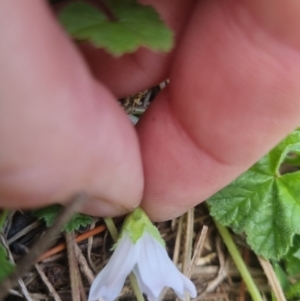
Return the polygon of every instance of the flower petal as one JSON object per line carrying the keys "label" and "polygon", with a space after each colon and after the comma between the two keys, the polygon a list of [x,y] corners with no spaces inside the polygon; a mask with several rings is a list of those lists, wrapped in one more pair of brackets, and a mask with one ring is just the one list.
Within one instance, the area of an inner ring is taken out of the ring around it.
{"label": "flower petal", "polygon": [[140,256],[137,265],[134,270],[141,288],[147,295],[150,301],[158,300],[160,293],[164,287],[171,287],[181,299],[184,295],[185,291],[189,292],[192,297],[196,297],[196,289],[193,283],[185,276],[180,272],[170,259],[164,247],[154,238],[150,234],[146,233],[141,237]]}
{"label": "flower petal", "polygon": [[150,301],[155,301],[159,299],[159,296],[161,291],[158,291],[158,295],[156,292],[152,292],[152,290],[144,283],[139,271],[139,270],[136,265],[133,270],[135,275],[136,275],[138,282],[140,288],[143,293],[147,295],[147,300]]}
{"label": "flower petal", "polygon": [[96,301],[101,298],[106,301],[112,301],[117,298],[123,286],[127,276],[132,270],[138,259],[140,251],[140,239],[134,244],[126,233],[124,233],[108,263],[102,270],[98,275],[94,281],[91,287],[88,300],[91,301]]}

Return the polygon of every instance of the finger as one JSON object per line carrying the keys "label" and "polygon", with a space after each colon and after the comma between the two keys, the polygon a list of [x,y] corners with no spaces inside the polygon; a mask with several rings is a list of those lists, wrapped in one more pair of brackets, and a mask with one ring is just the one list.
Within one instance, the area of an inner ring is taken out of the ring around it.
{"label": "finger", "polygon": [[300,42],[299,37],[298,30],[300,26],[300,20],[299,16],[300,4],[298,1],[294,1],[290,0],[286,1],[281,0],[271,1],[269,0],[265,1],[253,0],[255,1],[247,0],[241,0],[239,6],[240,6],[239,10],[243,9],[248,11],[252,18],[254,18],[256,22],[271,34],[275,37],[288,44],[298,47],[300,46]]}
{"label": "finger", "polygon": [[[226,185],[248,168],[298,125],[300,110],[300,59],[299,50],[284,39],[263,27],[239,1],[224,2],[218,1],[202,1],[197,8],[176,56],[170,78],[170,85],[158,98],[138,125],[138,130],[144,162],[145,180],[145,188],[143,206],[153,219],[161,220],[180,215],[191,207],[201,202]],[[294,30],[299,32],[299,26]]]}
{"label": "finger", "polygon": [[2,43],[0,55],[0,142],[0,192],[1,206],[18,208],[40,206],[54,202],[64,202],[73,194],[82,190],[87,192],[92,201],[86,207],[86,212],[96,215],[118,215],[130,210],[140,202],[143,186],[143,179],[140,155],[136,135],[127,117],[122,111],[112,95],[103,85],[96,83],[86,67],[82,58],[65,36],[43,1],[38,0],[24,1],[13,0],[1,2],[0,17],[0,35]]}

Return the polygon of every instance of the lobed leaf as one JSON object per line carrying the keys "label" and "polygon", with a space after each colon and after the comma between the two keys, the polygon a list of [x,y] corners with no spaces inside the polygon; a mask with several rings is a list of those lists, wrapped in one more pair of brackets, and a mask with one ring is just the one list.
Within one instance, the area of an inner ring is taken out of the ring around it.
{"label": "lobed leaf", "polygon": [[62,24],[69,34],[76,40],[85,40],[90,42],[97,47],[102,47],[106,49],[111,53],[117,56],[137,50],[141,45],[157,51],[169,51],[173,44],[173,33],[164,23],[160,18],[157,12],[152,7],[139,4],[136,0],[103,0],[102,2],[110,13],[106,13],[89,4],[80,1],[74,2],[66,6],[60,13],[59,17]]}
{"label": "lobed leaf", "polygon": [[293,242],[293,246],[289,249],[288,253],[284,256],[283,260],[285,264],[285,266],[287,273],[289,276],[293,276],[300,275],[300,237],[299,235],[295,235]]}
{"label": "lobed leaf", "polygon": [[258,254],[266,258],[278,259],[286,254],[292,245],[294,234],[300,234],[300,172],[289,173],[280,175],[280,167],[285,158],[289,153],[294,152],[298,153],[300,150],[300,131],[296,130],[251,168],[226,187],[210,198],[208,202],[211,207],[211,213],[221,224],[232,227],[235,232],[245,232],[247,237],[247,241],[251,248]]}
{"label": "lobed leaf", "polygon": [[[62,206],[58,205],[54,205],[52,206],[47,207],[34,211],[33,214],[39,219],[43,219],[46,223],[47,227],[50,227],[54,222],[56,218],[60,212],[62,208]],[[65,231],[70,232],[74,230],[78,230],[81,226],[85,227],[93,222],[93,218],[84,214],[76,213],[65,226],[64,229]]]}

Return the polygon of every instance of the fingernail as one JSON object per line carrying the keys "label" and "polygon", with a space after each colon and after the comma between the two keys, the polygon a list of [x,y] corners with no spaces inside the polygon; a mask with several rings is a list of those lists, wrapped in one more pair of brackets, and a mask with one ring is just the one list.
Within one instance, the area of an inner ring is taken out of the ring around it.
{"label": "fingernail", "polygon": [[114,203],[102,199],[92,198],[92,200],[91,198],[86,206],[85,205],[84,211],[89,214],[94,216],[107,217],[111,217],[120,216],[125,214],[129,211],[124,207],[119,204]]}

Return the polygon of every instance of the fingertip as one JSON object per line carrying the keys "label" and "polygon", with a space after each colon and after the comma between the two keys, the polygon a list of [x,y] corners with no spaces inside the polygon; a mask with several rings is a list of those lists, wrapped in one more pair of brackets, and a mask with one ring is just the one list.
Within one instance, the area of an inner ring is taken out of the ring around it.
{"label": "fingertip", "polygon": [[129,213],[134,210],[134,208],[138,206],[140,204],[136,204],[136,206],[134,206],[127,204],[118,203],[94,197],[95,198],[88,199],[87,204],[83,205],[82,211],[87,214],[92,216],[107,217],[116,217],[124,215]]}

